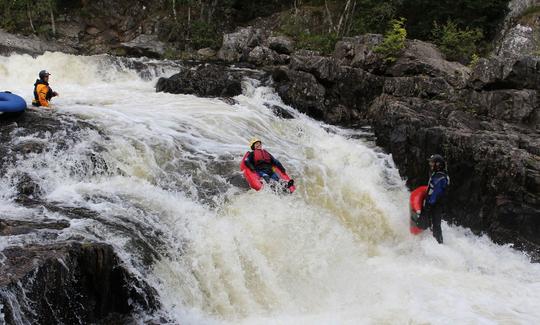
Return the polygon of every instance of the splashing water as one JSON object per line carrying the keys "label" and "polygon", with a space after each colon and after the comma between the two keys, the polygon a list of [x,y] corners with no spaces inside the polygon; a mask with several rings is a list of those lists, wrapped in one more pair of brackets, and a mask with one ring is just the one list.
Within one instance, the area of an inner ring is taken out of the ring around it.
{"label": "splashing water", "polygon": [[[67,138],[65,133],[28,135],[15,141],[42,141],[49,150],[22,157],[0,178],[0,218],[26,220],[41,218],[70,220],[70,227],[63,230],[56,240],[83,238],[110,243],[131,272],[147,280],[158,292],[164,318],[183,324],[444,324],[452,323],[497,324],[502,323],[531,324],[540,319],[540,266],[529,263],[525,255],[472,234],[467,230],[442,224],[446,243],[440,246],[428,233],[415,238],[408,234],[408,193],[389,155],[382,152],[363,133],[325,125],[287,108],[271,88],[260,86],[256,80],[245,80],[243,92],[232,106],[220,100],[154,92],[154,85],[158,75],[169,75],[180,66],[164,62],[144,62],[152,67],[143,78],[124,61],[105,56],[83,57],[50,53],[34,58],[24,55],[0,57],[0,90],[10,90],[31,101],[33,83],[39,69],[51,71],[51,86],[62,95],[53,99],[54,117],[86,122],[93,127],[82,128]],[[262,137],[264,147],[283,163],[299,188],[293,195],[283,195],[266,188],[258,193],[234,181],[240,178],[239,161],[247,149],[249,138]],[[39,185],[42,206],[28,207],[15,202],[15,178],[23,172]],[[35,235],[0,237],[0,247],[52,240]],[[288,121],[275,116],[266,106],[283,106],[296,117]],[[79,209],[87,212],[77,219],[69,218],[61,209]]]}

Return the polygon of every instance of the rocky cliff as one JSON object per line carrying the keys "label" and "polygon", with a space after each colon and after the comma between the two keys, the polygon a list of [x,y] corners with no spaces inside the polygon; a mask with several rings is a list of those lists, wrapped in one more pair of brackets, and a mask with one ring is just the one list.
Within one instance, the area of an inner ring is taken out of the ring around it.
{"label": "rocky cliff", "polygon": [[[283,46],[271,48],[271,43],[263,31],[247,28],[225,37],[219,56],[231,62],[243,62],[258,66],[271,73],[273,85],[285,103],[315,118],[331,123],[352,127],[370,125],[375,133],[379,145],[391,153],[408,185],[412,188],[427,182],[428,176],[427,158],[434,153],[441,153],[447,158],[452,182],[446,216],[447,221],[468,227],[478,234],[487,233],[495,242],[512,244],[531,253],[533,260],[540,261],[540,118],[538,92],[540,59],[532,56],[495,57],[480,60],[471,68],[455,62],[446,61],[437,48],[431,44],[415,40],[409,41],[396,62],[389,64],[373,49],[383,40],[381,35],[370,34],[339,41],[332,57],[319,56],[316,52],[287,50],[281,53],[277,51],[289,44],[289,40],[282,40]],[[172,78],[160,80],[159,85],[168,85],[169,89],[158,86],[158,90],[178,93],[191,88],[189,79],[179,74]],[[213,83],[206,73],[198,76],[198,83]]]}

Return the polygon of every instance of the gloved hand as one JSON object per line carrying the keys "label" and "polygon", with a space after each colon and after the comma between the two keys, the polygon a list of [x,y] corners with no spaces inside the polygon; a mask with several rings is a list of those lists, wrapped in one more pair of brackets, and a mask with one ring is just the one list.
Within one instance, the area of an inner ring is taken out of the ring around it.
{"label": "gloved hand", "polygon": [[423,211],[421,213],[417,215],[418,217],[416,221],[415,221],[418,227],[425,230],[426,229],[429,227],[429,218],[427,214]]}
{"label": "gloved hand", "polygon": [[53,91],[52,94],[53,97],[59,96],[59,94],[55,91]]}

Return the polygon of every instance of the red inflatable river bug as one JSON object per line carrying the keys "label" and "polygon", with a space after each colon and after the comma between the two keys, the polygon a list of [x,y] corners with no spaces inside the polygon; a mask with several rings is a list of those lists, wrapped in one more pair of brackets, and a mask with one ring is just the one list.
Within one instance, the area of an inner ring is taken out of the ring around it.
{"label": "red inflatable river bug", "polygon": [[420,186],[410,193],[410,232],[415,235],[420,234],[424,229],[420,228],[417,223],[420,213],[423,207],[423,203],[427,194],[427,186]]}
{"label": "red inflatable river bug", "polygon": [[[249,169],[245,164],[245,160],[249,153],[247,151],[245,155],[244,155],[240,164],[240,168],[243,172],[244,176],[251,188],[252,188],[258,191],[263,187],[263,183],[260,176],[255,172]],[[288,174],[282,172],[274,165],[273,169],[276,174],[283,180],[288,182],[291,179]],[[290,187],[287,189],[292,193],[296,190],[294,185]]]}

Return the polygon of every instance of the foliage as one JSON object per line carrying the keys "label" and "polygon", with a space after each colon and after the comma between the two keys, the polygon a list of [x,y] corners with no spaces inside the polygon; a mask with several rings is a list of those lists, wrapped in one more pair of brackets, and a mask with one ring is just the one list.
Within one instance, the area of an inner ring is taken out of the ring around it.
{"label": "foliage", "polygon": [[[148,1],[134,0],[132,6],[146,6],[144,14],[170,15],[165,19],[160,20],[160,38],[184,48],[217,47],[220,41],[220,34],[231,31],[238,25],[252,24],[252,20],[258,17],[267,17],[276,13],[288,11],[292,16],[283,20],[269,21],[267,26],[280,25],[281,32],[294,38],[308,48],[319,50],[328,53],[332,49],[337,36],[351,36],[367,33],[383,33],[390,22],[399,17],[403,17],[407,20],[406,32],[409,37],[438,42],[453,57],[461,61],[468,61],[472,53],[481,53],[499,31],[500,24],[507,12],[509,0],[444,0],[440,1],[426,0],[226,0],[169,0]],[[0,27],[10,31],[26,34],[33,33],[51,34],[54,28],[54,17],[68,12],[68,17],[76,11],[75,15],[97,17],[96,8],[100,2],[80,0],[0,0]],[[468,42],[482,34],[482,38],[477,40],[475,51],[467,44],[457,43],[460,47],[452,54],[451,45],[455,38]],[[131,1],[111,2],[111,8],[102,8],[104,13],[113,12]],[[439,30],[433,31],[434,21],[442,23],[450,21],[456,26],[454,31],[448,25],[439,26]],[[533,6],[522,15],[534,15],[540,10],[540,6]],[[391,47],[389,42],[385,51],[391,51]],[[133,17],[141,21],[144,17]]]}
{"label": "foliage", "polygon": [[0,0],[0,13],[1,18],[0,27],[12,32],[17,32],[26,34],[35,33],[43,35],[48,35],[52,30],[50,23],[54,23],[51,19],[51,14],[55,15],[58,11],[58,0]]}
{"label": "foliage", "polygon": [[396,18],[397,15],[398,5],[402,0],[377,1],[371,0],[360,0],[355,13],[352,31],[352,34],[379,33],[383,33],[391,20]]}
{"label": "foliage", "polygon": [[301,33],[298,38],[297,42],[297,46],[300,48],[318,51],[324,54],[329,54],[333,52],[336,43],[338,39],[336,35],[332,33],[324,34],[315,34]]}
{"label": "foliage", "polygon": [[476,53],[473,53],[470,60],[468,67],[472,69],[476,66],[480,58]]}
{"label": "foliage", "polygon": [[280,32],[292,38],[296,41],[296,46],[300,48],[317,51],[323,54],[329,54],[333,52],[338,36],[327,28],[322,28],[322,25],[317,26],[313,26],[313,21],[319,22],[324,19],[324,13],[320,10],[314,9],[304,15],[288,15],[283,17],[283,22],[280,28]]}
{"label": "foliage", "polygon": [[407,31],[404,27],[405,19],[401,18],[399,19],[395,19],[391,21],[391,27],[385,34],[383,42],[374,49],[375,52],[383,55],[387,63],[392,63],[396,61],[397,57],[404,47],[407,35]]}
{"label": "foliage", "polygon": [[434,28],[432,32],[434,40],[441,50],[447,57],[447,59],[466,63],[471,59],[473,54],[477,53],[477,44],[484,37],[480,28],[469,29],[469,28],[462,29],[458,28],[457,24],[450,20],[448,20],[446,24],[441,26],[434,22]]}
{"label": "foliage", "polygon": [[203,21],[194,21],[191,26],[191,44],[193,48],[197,49],[209,47],[214,48],[219,48],[222,42],[222,36],[217,31],[214,25],[207,23]]}
{"label": "foliage", "polygon": [[458,25],[471,30],[480,29],[483,33],[487,40],[492,39],[498,32],[502,21],[507,13],[509,0],[462,0],[444,1],[422,0],[403,0],[402,4],[397,12],[408,20],[408,24],[407,28],[411,37],[425,40],[429,40],[431,36],[431,29],[434,21],[442,22],[451,20]]}

